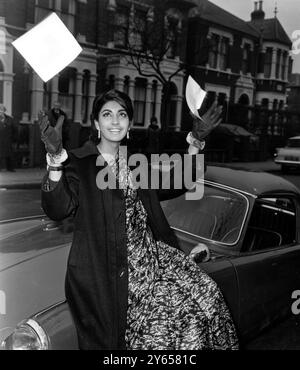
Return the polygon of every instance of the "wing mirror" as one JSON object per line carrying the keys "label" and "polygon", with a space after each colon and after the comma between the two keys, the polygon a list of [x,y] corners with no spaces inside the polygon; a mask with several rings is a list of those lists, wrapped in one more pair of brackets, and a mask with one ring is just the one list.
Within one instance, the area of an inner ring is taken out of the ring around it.
{"label": "wing mirror", "polygon": [[201,243],[198,243],[191,251],[188,257],[196,263],[206,262],[210,260],[210,252],[208,248],[205,244]]}

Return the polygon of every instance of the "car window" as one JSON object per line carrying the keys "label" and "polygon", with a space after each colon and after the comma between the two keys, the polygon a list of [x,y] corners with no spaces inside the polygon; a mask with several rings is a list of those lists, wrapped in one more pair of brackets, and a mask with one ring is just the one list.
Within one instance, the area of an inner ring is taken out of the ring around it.
{"label": "car window", "polygon": [[266,198],[258,199],[255,204],[252,213],[244,240],[244,250],[249,251],[263,250],[288,245],[294,243],[296,240],[296,210],[295,205],[292,199],[283,197],[277,198]]}
{"label": "car window", "polygon": [[233,192],[209,185],[205,185],[203,199],[195,200],[187,200],[185,194],[175,199],[162,202],[162,206],[166,216],[171,226],[175,228],[198,236],[205,239],[216,241],[229,245],[237,242],[240,234],[241,228],[245,218],[248,206],[248,202],[247,198],[238,193]]}
{"label": "car window", "polygon": [[290,147],[295,147],[300,148],[300,139],[289,139],[287,143],[287,146]]}

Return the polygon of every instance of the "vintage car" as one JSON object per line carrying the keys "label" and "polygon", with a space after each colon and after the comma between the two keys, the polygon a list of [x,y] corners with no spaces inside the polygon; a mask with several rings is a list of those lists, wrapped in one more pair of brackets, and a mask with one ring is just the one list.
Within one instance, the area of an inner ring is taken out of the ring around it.
{"label": "vintage car", "polygon": [[[204,194],[201,200],[187,200],[185,195],[162,203],[164,211],[179,239],[182,250],[188,255],[200,243],[206,245],[209,251],[209,258],[205,263],[199,254],[195,256],[195,260],[218,284],[230,309],[242,344],[248,341],[277,320],[291,314],[292,292],[300,288],[300,191],[289,182],[279,177],[267,173],[251,172],[221,167],[208,166],[204,180],[199,180],[199,184],[204,186]],[[5,222],[0,223],[0,341],[2,349],[77,349],[76,332],[64,293],[64,282],[65,272],[72,234],[67,223],[58,227],[45,217],[30,217],[13,223]]]}
{"label": "vintage car", "polygon": [[274,162],[281,165],[282,172],[288,172],[289,169],[293,169],[300,168],[300,136],[296,136],[288,139],[285,147],[276,149],[276,153],[274,155]]}

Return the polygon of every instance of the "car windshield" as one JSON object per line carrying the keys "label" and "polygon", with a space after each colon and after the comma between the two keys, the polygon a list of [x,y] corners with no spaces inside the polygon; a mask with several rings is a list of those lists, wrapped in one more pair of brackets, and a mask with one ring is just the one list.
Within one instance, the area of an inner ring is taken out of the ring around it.
{"label": "car windshield", "polygon": [[289,139],[287,143],[288,148],[289,147],[291,147],[296,148],[294,147],[300,148],[300,139]]}
{"label": "car windshield", "polygon": [[185,194],[175,199],[162,202],[162,206],[165,214],[171,226],[175,228],[192,234],[208,240],[219,242],[228,245],[233,245],[238,241],[247,211],[248,205],[248,199],[241,194],[217,187],[208,185],[205,185],[203,198],[199,200],[187,200]]}

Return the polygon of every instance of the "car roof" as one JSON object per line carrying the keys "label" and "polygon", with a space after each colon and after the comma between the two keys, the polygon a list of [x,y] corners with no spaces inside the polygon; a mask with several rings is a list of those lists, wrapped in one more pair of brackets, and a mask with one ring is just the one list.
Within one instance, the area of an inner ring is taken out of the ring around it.
{"label": "car roof", "polygon": [[293,184],[281,177],[264,172],[243,170],[244,169],[234,169],[226,167],[216,166],[207,166],[207,169],[204,175],[204,180],[224,185],[251,194],[251,195],[258,196],[270,193],[282,193],[291,192],[300,195],[300,190]]}

